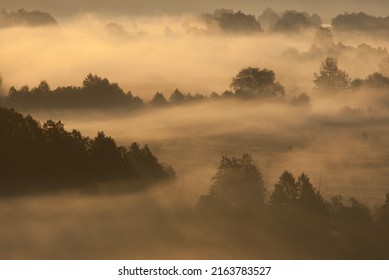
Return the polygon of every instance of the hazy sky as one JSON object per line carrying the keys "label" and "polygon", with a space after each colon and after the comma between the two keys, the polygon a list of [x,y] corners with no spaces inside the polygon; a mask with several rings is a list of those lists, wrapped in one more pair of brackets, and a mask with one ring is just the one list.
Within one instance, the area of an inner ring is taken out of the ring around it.
{"label": "hazy sky", "polygon": [[324,17],[332,17],[339,13],[358,11],[362,11],[384,16],[388,16],[389,6],[389,1],[385,0],[322,0],[318,1],[300,0],[292,0],[288,1],[284,0],[214,0],[210,1],[204,0],[191,1],[173,0],[128,0],[124,1],[120,0],[71,0],[65,1],[51,0],[1,0],[0,8],[9,10],[13,10],[21,8],[29,9],[38,9],[50,12],[57,16],[65,15],[71,13],[88,11],[99,12],[134,14],[148,14],[158,12],[162,12],[172,14],[190,12],[205,12],[220,8],[230,8],[252,13],[257,15],[261,13],[267,6],[280,11],[287,9],[305,10],[309,12],[315,12],[319,13]]}

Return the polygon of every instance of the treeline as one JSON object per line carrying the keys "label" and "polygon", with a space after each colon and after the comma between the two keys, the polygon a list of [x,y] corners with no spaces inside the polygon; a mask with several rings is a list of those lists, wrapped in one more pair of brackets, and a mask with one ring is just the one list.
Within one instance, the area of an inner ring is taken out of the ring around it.
{"label": "treeline", "polygon": [[[30,116],[24,116],[11,109],[0,108],[0,196],[31,194],[49,192],[56,192],[64,190],[81,188],[95,190],[98,183],[124,181],[123,190],[140,190],[149,184],[166,180],[171,180],[175,178],[175,173],[171,166],[161,163],[153,154],[147,145],[142,147],[137,143],[133,143],[128,147],[118,146],[113,139],[102,132],[98,132],[97,136],[93,138],[85,137],[78,130],[66,131],[63,123],[49,120],[42,125]],[[108,189],[108,191],[115,191],[115,189]]]}
{"label": "treeline", "polygon": [[200,101],[233,98],[244,99],[267,98],[277,98],[285,96],[285,89],[280,83],[276,81],[275,73],[271,70],[248,67],[240,71],[233,80],[231,84],[232,90],[226,90],[221,94],[213,93],[209,96],[198,94],[184,93],[176,88],[167,99],[162,92],[157,92],[149,103],[145,103],[140,97],[133,95],[130,91],[126,93],[120,87],[117,83],[111,83],[107,78],[103,78],[96,75],[88,74],[84,80],[82,87],[69,86],[67,87],[59,87],[52,90],[46,81],[41,81],[39,85],[30,89],[27,85],[18,89],[11,87],[7,96],[0,101],[5,107],[14,108],[18,110],[46,109],[116,109],[133,110],[148,107],[146,106],[159,107],[188,103]]}
{"label": "treeline", "polygon": [[28,109],[32,108],[39,109],[46,109],[53,108],[57,109],[80,108],[109,108],[113,107],[138,108],[143,105],[143,101],[138,97],[132,95],[131,92],[126,93],[121,89],[117,83],[110,83],[108,79],[99,77],[96,75],[89,74],[83,81],[82,87],[69,86],[65,87],[58,87],[52,91],[46,81],[41,81],[39,85],[31,89],[26,85],[17,90],[13,87],[10,88],[8,97],[6,97],[5,102],[6,106],[21,109]]}
{"label": "treeline", "polygon": [[3,9],[0,13],[0,28],[5,28],[19,26],[29,26],[33,27],[38,26],[53,25],[57,25],[57,21],[53,16],[48,13],[39,11],[40,10],[35,10],[30,12],[23,9],[19,9],[18,11],[14,12],[8,12]]}
{"label": "treeline", "polygon": [[[201,16],[206,22],[208,31],[212,31],[216,28],[227,33],[237,33],[246,34],[261,33],[265,31],[269,33],[282,33],[289,34],[301,32],[310,29],[316,29],[322,25],[322,19],[317,13],[311,14],[304,11],[288,10],[281,12],[277,12],[267,7],[256,19],[255,15],[245,14],[240,11],[235,12],[228,9],[220,9],[216,10],[211,14],[205,14]],[[346,13],[338,15],[331,20],[331,25],[335,31],[354,31],[363,32],[368,35],[379,34],[388,35],[389,25],[389,17],[379,17],[360,12],[358,13]]]}
{"label": "treeline", "polygon": [[334,30],[341,31],[356,31],[368,33],[376,33],[380,34],[389,35],[389,16],[385,17],[378,17],[371,15],[366,14],[362,12],[357,13],[346,13],[339,15],[332,19],[332,25]]}
{"label": "treeline", "polygon": [[[286,248],[274,255],[278,258],[351,259],[387,259],[389,255],[389,241],[387,237],[389,233],[389,192],[383,205],[375,207],[373,211],[365,205],[354,198],[344,198],[340,196],[335,196],[327,200],[323,198],[319,190],[315,188],[306,174],[302,174],[297,178],[290,172],[286,171],[282,173],[269,196],[259,169],[254,163],[250,155],[245,154],[238,158],[223,157],[215,175],[208,193],[200,197],[197,207],[197,211],[201,218],[210,225],[221,228],[222,234],[228,236],[237,243],[252,242],[252,246],[257,246],[260,251],[262,246],[257,243],[261,235],[266,234],[276,241],[278,247],[283,246]],[[244,228],[249,231],[245,234],[237,235],[237,228]],[[270,244],[262,244],[263,248],[268,248]]]}
{"label": "treeline", "polygon": [[[150,107],[158,108],[208,100],[238,99],[243,100],[269,100],[287,102],[292,105],[309,105],[310,99],[306,93],[287,98],[284,86],[277,81],[274,71],[264,68],[248,67],[239,71],[232,80],[229,89],[220,94],[214,92],[208,96],[200,94],[183,93],[176,88],[167,99],[162,92],[157,92],[149,103],[145,103],[140,97],[133,95],[130,91],[125,93],[117,83],[111,83],[108,79],[90,74],[84,79],[82,87],[69,86],[56,88],[52,91],[46,81],[42,81],[38,86],[31,89],[26,85],[18,89],[11,87],[8,96],[0,99],[0,105],[18,110],[51,109],[122,109],[126,111]],[[367,87],[373,90],[387,90],[389,86],[389,69],[389,58],[385,57],[379,64],[380,72],[376,72],[369,75],[364,79],[358,78],[351,79],[347,72],[339,68],[336,57],[327,57],[321,64],[318,72],[314,73],[314,93],[333,94]]]}

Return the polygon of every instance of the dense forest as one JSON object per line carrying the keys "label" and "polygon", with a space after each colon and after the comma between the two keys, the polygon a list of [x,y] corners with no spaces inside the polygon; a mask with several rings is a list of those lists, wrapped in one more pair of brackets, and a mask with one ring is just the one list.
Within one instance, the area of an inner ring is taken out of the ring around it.
{"label": "dense forest", "polygon": [[[88,191],[98,191],[96,185],[103,182],[116,182],[120,181],[127,182],[124,187],[115,191],[135,191],[143,188],[149,184],[166,180],[173,180],[175,176],[173,169],[168,165],[160,162],[152,153],[147,145],[143,147],[134,142],[128,147],[118,146],[113,139],[102,132],[98,132],[97,136],[92,139],[84,137],[78,130],[66,131],[61,121],[48,120],[42,125],[30,116],[24,116],[11,109],[0,108],[0,157],[1,183],[0,196],[7,196],[46,193],[44,192],[54,193],[70,189],[79,189],[83,185]],[[112,192],[116,189],[112,188],[106,190]]]}

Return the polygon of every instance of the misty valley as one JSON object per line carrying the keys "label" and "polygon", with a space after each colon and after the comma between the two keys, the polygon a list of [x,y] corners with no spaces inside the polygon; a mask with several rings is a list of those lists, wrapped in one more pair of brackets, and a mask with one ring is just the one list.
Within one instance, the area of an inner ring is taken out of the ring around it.
{"label": "misty valley", "polygon": [[335,11],[322,17],[319,12],[257,8],[256,11],[224,9],[176,14],[161,13],[132,15],[82,11],[69,14],[22,9],[12,11],[4,9],[0,16],[0,259],[389,259],[389,60],[389,17],[360,12]]}

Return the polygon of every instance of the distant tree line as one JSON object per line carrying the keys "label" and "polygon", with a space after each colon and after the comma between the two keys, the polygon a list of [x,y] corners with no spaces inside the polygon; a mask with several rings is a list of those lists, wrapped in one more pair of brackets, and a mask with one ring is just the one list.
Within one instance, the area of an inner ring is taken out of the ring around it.
{"label": "distant tree line", "polygon": [[125,93],[117,83],[111,83],[107,78],[103,78],[89,73],[85,79],[84,78],[82,87],[69,86],[65,87],[58,87],[52,90],[46,81],[41,81],[39,85],[30,89],[28,86],[22,86],[19,90],[12,86],[9,90],[9,94],[2,100],[0,99],[4,106],[19,110],[42,109],[106,109],[113,108],[119,109],[132,110],[146,107],[148,105],[155,107],[162,107],[170,105],[177,105],[199,101],[232,98],[244,99],[267,98],[277,98],[285,96],[285,89],[280,83],[276,81],[275,74],[272,70],[249,67],[240,71],[233,79],[231,86],[231,90],[227,90],[221,94],[213,93],[209,96],[198,94],[184,93],[176,88],[167,99],[162,92],[157,92],[153,97],[149,104],[145,104],[143,100],[129,92]]}
{"label": "distant tree line", "polygon": [[[254,15],[246,14],[240,11],[235,12],[229,9],[218,9],[211,13],[201,15],[207,26],[207,31],[214,31],[218,29],[225,33],[246,34],[259,34],[265,31],[269,33],[277,33],[292,34],[301,32],[310,29],[316,29],[322,25],[322,18],[317,14],[310,14],[304,11],[288,10],[281,12],[277,12],[271,9],[267,8],[256,18]],[[379,17],[360,12],[358,13],[346,13],[338,15],[332,19],[331,23],[334,31],[354,31],[363,32],[368,35],[381,34],[387,36],[389,28],[389,17]]]}
{"label": "distant tree line", "polygon": [[41,81],[39,85],[31,89],[27,86],[23,86],[18,90],[13,87],[10,88],[8,97],[6,99],[6,103],[8,107],[13,107],[18,109],[33,108],[39,109],[48,108],[57,108],[61,109],[74,108],[107,108],[116,107],[137,108],[143,106],[143,101],[138,97],[132,95],[131,92],[124,93],[117,83],[110,83],[108,79],[100,77],[96,75],[88,74],[84,80],[82,87],[69,86],[65,87],[58,87],[52,91],[46,81]]}
{"label": "distant tree line", "polygon": [[241,11],[235,12],[233,10],[223,9],[218,9],[213,12],[213,14],[203,14],[202,17],[205,21],[207,25],[207,30],[214,30],[216,27],[216,31],[220,30],[227,33],[239,34],[252,34],[264,32],[260,24],[256,19],[254,15],[245,14]]}
{"label": "distant tree line", "polygon": [[46,192],[55,192],[89,185],[93,190],[96,184],[111,181],[127,181],[126,190],[135,190],[151,183],[174,179],[175,177],[174,171],[170,166],[160,162],[153,154],[147,145],[142,147],[135,142],[128,147],[118,146],[114,140],[100,131],[95,138],[84,137],[78,130],[67,131],[61,121],[56,122],[49,119],[42,125],[30,116],[24,116],[11,109],[0,108],[0,196]]}
{"label": "distant tree line", "polygon": [[339,15],[332,19],[332,25],[334,30],[341,31],[356,31],[372,33],[385,33],[387,36],[389,29],[389,16],[385,17],[377,17],[372,15],[368,15],[362,12],[357,13],[346,13]]}
{"label": "distant tree line", "polygon": [[[156,93],[148,104],[139,97],[133,95],[130,91],[125,93],[117,83],[112,83],[107,79],[89,73],[84,80],[82,87],[69,86],[65,87],[58,87],[52,90],[46,81],[41,81],[39,85],[30,89],[27,85],[17,89],[11,86],[8,96],[0,99],[0,105],[18,110],[55,109],[121,109],[128,111],[149,107],[160,108],[209,100],[224,100],[228,99],[245,100],[276,100],[285,102],[285,87],[277,81],[274,71],[266,68],[247,67],[239,71],[232,80],[229,89],[220,94],[214,92],[208,96],[200,94],[184,93],[178,89],[174,90],[167,99],[161,91]],[[384,75],[387,71],[389,59],[385,57],[379,65],[381,72],[376,72],[369,75],[364,79],[357,78],[351,79],[347,72],[339,68],[337,58],[328,56],[321,64],[318,72],[314,73],[314,92],[329,95],[365,87],[377,90],[389,88],[389,77]],[[290,98],[289,105],[309,105],[310,97],[305,93]]]}
{"label": "distant tree line", "polygon": [[38,26],[53,25],[57,25],[56,19],[48,13],[39,11],[40,10],[35,10],[30,12],[23,9],[19,9],[18,11],[14,12],[8,12],[3,9],[0,13],[0,28],[3,28],[19,26],[32,26],[30,27]]}
{"label": "distant tree line", "polygon": [[[307,175],[303,173],[297,178],[289,171],[283,172],[270,195],[266,195],[268,190],[264,185],[261,171],[254,163],[249,154],[244,154],[239,158],[223,156],[208,193],[200,197],[197,206],[198,214],[212,225],[226,227],[222,230],[234,232],[233,227],[246,227],[251,233],[241,236],[252,236],[256,234],[266,233],[294,251],[293,256],[299,256],[303,258],[358,259],[387,259],[389,255],[389,241],[387,237],[389,233],[389,192],[386,196],[384,204],[375,207],[373,211],[368,207],[354,198],[332,197],[328,200],[324,199],[318,189],[314,187]],[[278,257],[282,256],[284,252],[279,252]],[[245,242],[236,240],[235,235],[235,242]],[[226,221],[227,226],[222,224]]]}

